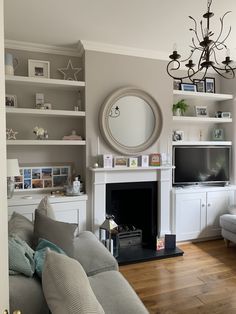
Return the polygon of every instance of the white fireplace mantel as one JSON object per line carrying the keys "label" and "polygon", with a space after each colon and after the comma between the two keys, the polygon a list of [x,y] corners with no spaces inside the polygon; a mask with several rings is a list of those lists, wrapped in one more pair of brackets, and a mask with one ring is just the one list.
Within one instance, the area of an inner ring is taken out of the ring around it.
{"label": "white fireplace mantel", "polygon": [[106,213],[106,184],[111,183],[139,182],[152,181],[158,181],[158,189],[157,193],[158,197],[158,235],[162,236],[165,234],[171,233],[170,222],[170,197],[172,172],[173,166],[161,166],[159,167],[149,167],[145,168],[141,167],[133,168],[90,168],[92,175],[93,194],[92,196],[93,216],[92,220],[93,226],[93,232],[98,235],[99,227],[105,219]]}

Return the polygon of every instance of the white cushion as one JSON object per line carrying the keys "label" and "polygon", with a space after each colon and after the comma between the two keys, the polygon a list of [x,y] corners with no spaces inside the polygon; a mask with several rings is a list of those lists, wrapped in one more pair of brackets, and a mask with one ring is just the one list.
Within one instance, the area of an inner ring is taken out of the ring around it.
{"label": "white cushion", "polygon": [[45,297],[52,314],[76,314],[80,313],[87,314],[105,314],[104,310],[94,295],[86,274],[79,262],[64,255],[48,250],[47,253],[42,275],[42,284]]}
{"label": "white cushion", "polygon": [[54,211],[51,204],[50,203],[48,196],[45,196],[40,202],[38,206],[38,209],[40,213],[49,217],[50,218],[55,220],[55,216]]}

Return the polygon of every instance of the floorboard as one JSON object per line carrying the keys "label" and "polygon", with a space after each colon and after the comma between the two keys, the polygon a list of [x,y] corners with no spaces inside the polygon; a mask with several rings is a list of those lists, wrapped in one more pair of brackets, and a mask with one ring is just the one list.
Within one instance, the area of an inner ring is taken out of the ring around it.
{"label": "floorboard", "polygon": [[150,313],[161,314],[227,314],[236,313],[236,245],[231,244],[227,249],[223,240],[215,240],[206,242],[181,244],[177,246],[185,252],[184,256],[129,265],[121,266],[120,270],[135,290],[147,308]]}

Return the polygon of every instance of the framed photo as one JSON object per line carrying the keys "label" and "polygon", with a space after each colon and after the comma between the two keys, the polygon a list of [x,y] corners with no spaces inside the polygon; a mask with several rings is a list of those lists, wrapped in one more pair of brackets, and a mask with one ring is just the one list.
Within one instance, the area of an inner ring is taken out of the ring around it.
{"label": "framed photo", "polygon": [[173,89],[176,90],[180,90],[181,88],[181,86],[182,80],[178,79],[174,79],[173,82]]}
{"label": "framed photo", "polygon": [[12,95],[6,94],[5,97],[5,103],[6,107],[10,107],[14,108],[12,107],[17,107],[17,99],[16,95]]}
{"label": "framed photo", "polygon": [[28,76],[31,77],[46,78],[50,78],[50,63],[49,61],[45,61],[35,60],[29,59],[28,62]]}
{"label": "framed photo", "polygon": [[138,158],[136,157],[129,157],[129,167],[132,167],[130,168],[134,167],[133,168],[138,167]]}
{"label": "framed photo", "polygon": [[173,134],[172,138],[173,136],[173,141],[183,141],[184,137],[184,131],[180,130],[175,130],[174,129]]}
{"label": "framed photo", "polygon": [[197,118],[198,117],[207,117],[208,115],[208,113],[207,106],[195,106],[195,110]]}
{"label": "framed photo", "polygon": [[124,157],[114,157],[114,167],[127,167],[128,165],[128,158]]}
{"label": "framed photo", "polygon": [[212,139],[215,141],[220,141],[224,140],[224,130],[219,128],[215,128],[214,130],[213,128]]}
{"label": "framed photo", "polygon": [[197,88],[197,92],[203,92],[204,94],[205,90],[205,82],[204,80],[200,80],[194,79],[194,84],[195,84]]}
{"label": "framed photo", "polygon": [[195,84],[189,83],[181,83],[181,90],[184,91],[196,92],[197,90],[197,88]]}
{"label": "framed photo", "polygon": [[205,81],[205,92],[210,93],[215,93],[215,78],[207,78],[206,76]]}

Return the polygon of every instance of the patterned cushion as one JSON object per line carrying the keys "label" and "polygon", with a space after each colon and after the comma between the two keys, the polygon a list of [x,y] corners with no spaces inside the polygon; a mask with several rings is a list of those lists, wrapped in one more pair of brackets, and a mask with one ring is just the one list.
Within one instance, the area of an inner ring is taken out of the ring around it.
{"label": "patterned cushion", "polygon": [[89,283],[87,276],[79,262],[64,255],[48,250],[47,253],[42,275],[42,284],[45,297],[52,314],[66,314],[64,313],[76,314],[80,313],[87,314],[105,314],[104,311],[93,292]]}
{"label": "patterned cushion", "polygon": [[34,273],[35,269],[34,255],[34,251],[30,248],[26,242],[22,240],[16,235],[11,235],[8,240],[9,260],[9,273],[12,274],[16,274],[21,273],[25,275],[25,276],[32,277]]}

